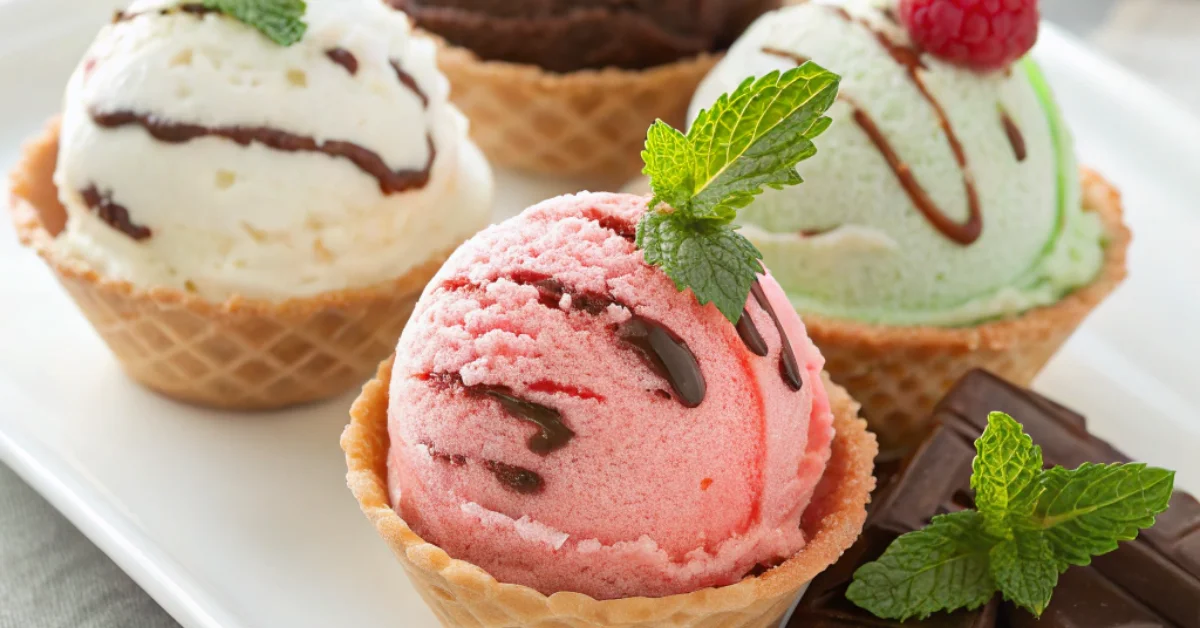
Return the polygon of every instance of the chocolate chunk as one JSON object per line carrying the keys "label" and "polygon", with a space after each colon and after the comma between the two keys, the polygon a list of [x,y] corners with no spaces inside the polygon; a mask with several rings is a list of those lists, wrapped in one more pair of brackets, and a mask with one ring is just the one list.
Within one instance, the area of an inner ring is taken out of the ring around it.
{"label": "chocolate chunk", "polygon": [[941,424],[923,445],[889,477],[882,477],[863,536],[838,562],[814,581],[788,627],[887,627],[891,626],[1033,628],[1192,628],[1200,626],[1200,503],[1184,492],[1176,492],[1170,509],[1158,517],[1156,526],[1111,553],[1094,559],[1092,566],[1071,568],[1062,577],[1049,607],[1041,620],[997,598],[980,611],[936,614],[926,620],[901,623],[878,619],[844,599],[855,570],[876,558],[901,534],[924,527],[933,516],[974,507],[969,481],[975,441],[983,431],[989,412],[1002,410],[1017,419],[1042,449],[1046,464],[1073,468],[1084,462],[1128,462],[1130,458],[1087,432],[1085,418],[1060,405],[979,370],[964,377],[934,411]]}
{"label": "chocolate chunk", "polygon": [[935,615],[923,622],[899,622],[877,618],[847,600],[845,594],[853,579],[853,574],[861,565],[879,558],[898,534],[876,527],[868,527],[855,545],[845,552],[839,562],[816,578],[789,623],[787,628],[885,628],[917,625],[929,628],[994,628],[999,604],[995,599],[982,609]]}
{"label": "chocolate chunk", "polygon": [[[1097,569],[1069,569],[1061,577],[1051,605],[1040,619],[1006,602],[1001,613],[1000,625],[1015,628],[1094,628],[1109,627],[1132,628],[1156,628],[1176,625],[1147,608],[1107,578]],[[1191,623],[1185,625],[1194,626],[1198,624]]]}

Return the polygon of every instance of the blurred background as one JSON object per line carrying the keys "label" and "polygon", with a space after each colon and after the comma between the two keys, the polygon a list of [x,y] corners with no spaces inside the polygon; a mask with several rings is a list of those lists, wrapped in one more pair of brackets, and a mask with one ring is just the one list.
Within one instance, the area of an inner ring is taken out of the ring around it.
{"label": "blurred background", "polygon": [[[6,468],[0,464],[0,628],[177,628],[177,624],[54,510]],[[1200,116],[1200,0],[1042,0],[1043,16],[1089,43],[1094,49],[1133,70]]]}
{"label": "blurred background", "polygon": [[1187,106],[1195,113],[1200,114],[1200,0],[1042,0],[1042,10],[1045,18],[1062,26],[1088,41],[1095,48],[1156,84]]}

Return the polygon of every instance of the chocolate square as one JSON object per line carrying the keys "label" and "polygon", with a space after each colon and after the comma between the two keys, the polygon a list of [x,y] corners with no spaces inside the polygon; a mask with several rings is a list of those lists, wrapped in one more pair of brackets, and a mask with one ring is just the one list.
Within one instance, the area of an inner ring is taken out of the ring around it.
{"label": "chocolate square", "polygon": [[1014,416],[1042,449],[1047,466],[1076,467],[1085,462],[1105,463],[1129,462],[1129,458],[1105,442],[1089,434],[1084,417],[1048,399],[980,370],[966,375],[939,404],[935,412],[939,425],[922,446],[889,477],[882,477],[862,536],[837,564],[815,579],[787,628],[821,627],[1034,628],[1148,628],[1157,627],[1200,628],[1200,504],[1192,496],[1177,490],[1169,510],[1158,517],[1156,526],[1085,568],[1074,567],[1062,575],[1051,604],[1040,620],[998,598],[979,611],[937,614],[925,620],[902,623],[878,619],[844,598],[855,571],[862,565],[878,558],[892,541],[900,535],[924,527],[933,516],[975,506],[969,485],[975,440],[981,435],[991,411],[1002,411]]}

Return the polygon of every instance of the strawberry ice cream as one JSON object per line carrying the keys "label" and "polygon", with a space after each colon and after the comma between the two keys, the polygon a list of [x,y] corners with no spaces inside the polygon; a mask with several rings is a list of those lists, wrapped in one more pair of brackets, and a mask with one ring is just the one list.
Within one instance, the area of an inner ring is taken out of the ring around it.
{"label": "strawberry ice cream", "polygon": [[658,597],[735,583],[760,566],[770,568],[798,552],[807,542],[799,523],[830,457],[833,428],[829,402],[820,376],[823,360],[781,289],[769,275],[760,276],[739,325],[732,325],[713,306],[700,306],[691,292],[680,292],[662,270],[647,265],[632,239],[648,199],[631,195],[583,194],[552,199],[482,233],[462,247],[430,284],[398,346],[390,389],[388,478],[392,505],[417,534],[457,558],[476,564],[503,582],[526,585],[546,594],[570,590],[601,599],[641,596]]}

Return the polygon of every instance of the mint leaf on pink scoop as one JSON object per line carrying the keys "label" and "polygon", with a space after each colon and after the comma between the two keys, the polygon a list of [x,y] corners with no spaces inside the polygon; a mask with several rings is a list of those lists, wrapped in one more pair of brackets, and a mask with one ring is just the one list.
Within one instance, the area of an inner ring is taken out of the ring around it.
{"label": "mint leaf on pink scoop", "polygon": [[712,303],[730,322],[738,322],[755,277],[762,271],[761,253],[732,226],[739,212],[767,187],[777,188],[802,183],[795,166],[817,152],[812,140],[827,129],[832,121],[824,115],[836,100],[841,77],[810,62],[794,69],[745,80],[733,93],[721,96],[712,108],[701,112],[687,135],[658,120],[649,130],[643,158],[653,194],[649,210],[638,226],[637,246],[645,251],[646,262],[661,267],[681,291],[690,289],[702,305]]}

